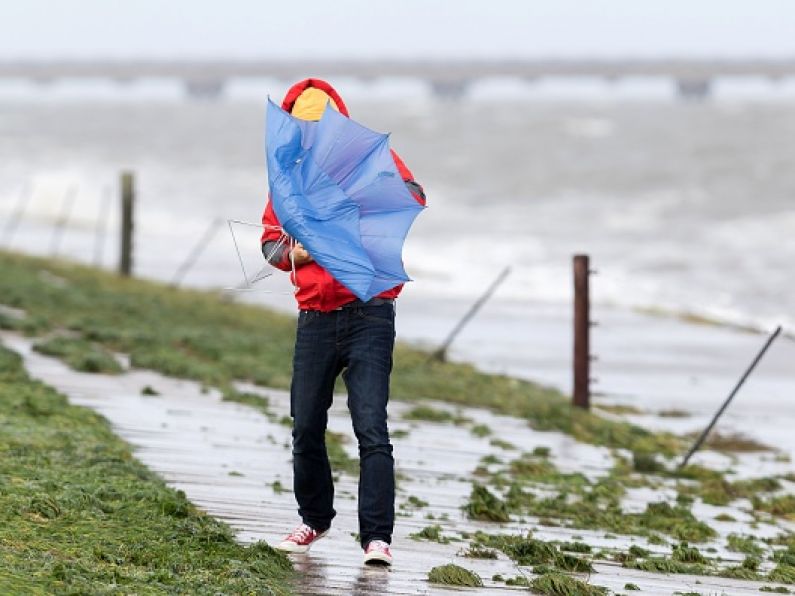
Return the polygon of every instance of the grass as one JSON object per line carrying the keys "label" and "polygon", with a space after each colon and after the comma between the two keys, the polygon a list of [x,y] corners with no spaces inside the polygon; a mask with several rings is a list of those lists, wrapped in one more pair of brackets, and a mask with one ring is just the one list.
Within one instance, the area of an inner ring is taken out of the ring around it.
{"label": "grass", "polygon": [[453,564],[445,564],[447,565],[438,566],[431,569],[428,574],[428,581],[432,583],[457,586],[472,587],[482,587],[483,583],[480,577],[475,573],[457,565]]}
{"label": "grass", "polygon": [[55,336],[43,341],[37,342],[34,346],[35,350],[46,355],[58,357],[75,370],[83,372],[95,373],[116,374],[122,372],[122,368],[113,355],[95,343],[83,339],[64,336]]}
{"label": "grass", "polygon": [[[73,336],[110,351],[128,354],[134,367],[152,369],[171,376],[187,378],[224,389],[236,380],[280,388],[289,388],[295,319],[263,308],[220,300],[215,293],[172,288],[160,283],[118,277],[112,274],[73,264],[0,252],[0,294],[3,304],[26,311],[22,319],[1,313],[0,326],[33,335],[67,329]],[[393,398],[405,400],[435,399],[466,406],[481,406],[499,413],[525,418],[537,430],[558,430],[585,442],[630,450],[673,454],[683,447],[681,440],[667,433],[654,433],[625,422],[609,420],[570,406],[570,400],[558,391],[503,375],[484,374],[471,365],[429,361],[427,352],[402,344],[397,344],[391,390]]]}
{"label": "grass", "polygon": [[114,435],[104,419],[87,409],[69,405],[65,397],[27,376],[17,355],[0,347],[0,570],[0,593],[147,593],[288,593],[291,568],[288,560],[263,542],[247,547],[237,544],[229,527],[194,508],[182,492],[172,490],[132,457],[128,446]]}

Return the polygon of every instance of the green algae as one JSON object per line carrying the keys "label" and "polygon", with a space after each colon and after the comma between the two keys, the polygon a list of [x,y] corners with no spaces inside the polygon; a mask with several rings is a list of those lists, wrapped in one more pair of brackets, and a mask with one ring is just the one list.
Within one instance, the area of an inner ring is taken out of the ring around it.
{"label": "green algae", "polygon": [[507,507],[504,501],[503,501],[490,492],[485,486],[475,483],[472,488],[468,502],[463,507],[464,512],[466,513],[469,519],[484,521],[499,522],[506,522],[510,520]]}
{"label": "green algae", "polygon": [[565,551],[583,553],[592,553],[592,547],[585,543],[577,541],[573,542],[564,542],[559,545],[560,551]]}
{"label": "green algae", "polygon": [[222,394],[222,400],[227,401],[244,404],[254,408],[267,415],[273,415],[271,414],[269,397],[255,393],[236,390],[230,387],[226,387]]}
{"label": "green algae", "polygon": [[791,494],[783,494],[785,495],[774,496],[767,499],[756,497],[752,499],[753,506],[756,511],[761,511],[790,519],[795,519],[795,495]]}
{"label": "green algae", "polygon": [[245,548],[235,542],[231,528],[196,509],[181,491],[174,491],[132,457],[129,447],[114,435],[104,419],[87,409],[70,405],[62,395],[28,377],[18,356],[0,347],[0,531],[0,593],[259,593],[282,594],[290,591],[291,566],[287,558],[262,542]]}
{"label": "green algae", "polygon": [[492,438],[490,441],[490,445],[494,446],[507,451],[516,450],[516,446],[512,443],[508,441],[502,439],[496,438]]}
{"label": "green algae", "polygon": [[470,430],[473,435],[477,437],[482,438],[488,436],[492,434],[492,430],[487,425],[483,424],[475,424]]}
{"label": "green algae", "polygon": [[434,525],[427,526],[418,532],[409,534],[409,537],[415,540],[426,540],[436,542],[442,544],[447,544],[451,541],[449,538],[442,535],[442,527],[439,525],[434,524]]}
{"label": "green algae", "polygon": [[477,532],[474,537],[474,544],[480,547],[486,547],[496,549],[500,551],[520,565],[546,565],[552,568],[573,572],[592,572],[593,568],[589,559],[572,555],[562,551],[553,543],[533,538],[531,534],[524,535],[499,535]]}
{"label": "green algae", "polygon": [[414,495],[409,495],[406,502],[400,507],[415,509],[421,509],[427,507],[430,503]]}
{"label": "green algae", "polygon": [[469,545],[471,546],[459,554],[467,558],[484,559],[493,560],[498,558],[497,551],[493,549],[483,547],[476,545]]}
{"label": "green algae", "polygon": [[642,473],[659,473],[665,471],[665,467],[656,458],[655,454],[649,453],[633,452],[633,467],[634,471]]}
{"label": "green algae", "polygon": [[403,414],[403,419],[415,421],[436,422],[452,422],[454,419],[454,414],[448,411],[424,405],[420,405],[415,407]]}
{"label": "green algae", "polygon": [[727,536],[727,546],[728,550],[756,556],[762,555],[764,553],[764,549],[758,544],[753,536],[743,536],[732,533]]}
{"label": "green algae", "polygon": [[708,562],[706,558],[701,553],[697,548],[690,546],[685,542],[683,542],[673,548],[672,553],[672,557],[674,561],[685,563],[707,564]]}
{"label": "green algae", "polygon": [[482,587],[483,583],[480,577],[475,573],[457,565],[453,564],[445,564],[447,565],[438,566],[431,569],[428,574],[428,582],[433,583],[456,586],[473,587]]}
{"label": "green algae", "polygon": [[601,587],[588,584],[570,576],[561,573],[551,572],[536,578],[531,582],[531,589],[537,593],[552,596],[599,596],[607,594],[607,590]]}
{"label": "green algae", "polygon": [[336,472],[342,472],[356,477],[359,473],[359,460],[348,455],[343,445],[350,440],[347,435],[327,430],[325,436],[325,441],[327,453],[332,470]]}

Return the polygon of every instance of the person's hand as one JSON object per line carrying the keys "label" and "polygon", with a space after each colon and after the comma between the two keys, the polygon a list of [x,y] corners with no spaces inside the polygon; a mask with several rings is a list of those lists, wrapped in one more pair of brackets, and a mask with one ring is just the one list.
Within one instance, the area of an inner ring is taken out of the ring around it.
{"label": "person's hand", "polygon": [[312,256],[308,252],[302,245],[301,243],[296,243],[295,247],[291,250],[291,257],[296,267],[297,266],[303,265],[313,261]]}

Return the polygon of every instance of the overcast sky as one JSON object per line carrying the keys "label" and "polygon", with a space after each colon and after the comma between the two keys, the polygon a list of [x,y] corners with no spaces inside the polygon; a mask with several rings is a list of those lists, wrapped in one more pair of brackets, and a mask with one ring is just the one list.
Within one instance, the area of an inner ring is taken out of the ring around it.
{"label": "overcast sky", "polygon": [[237,57],[256,58],[279,57],[426,57],[430,58],[576,56],[726,56],[795,57],[795,0],[389,0],[301,0],[297,2],[254,0],[1,0],[0,5],[0,59],[71,57]]}

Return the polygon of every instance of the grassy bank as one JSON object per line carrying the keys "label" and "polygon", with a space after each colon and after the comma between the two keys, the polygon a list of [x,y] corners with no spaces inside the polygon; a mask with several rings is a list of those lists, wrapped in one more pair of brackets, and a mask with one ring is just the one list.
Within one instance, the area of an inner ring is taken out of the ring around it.
{"label": "grassy bank", "polygon": [[[248,380],[261,385],[285,388],[289,386],[294,335],[294,318],[258,307],[224,302],[215,293],[173,289],[161,283],[124,279],[108,273],[81,266],[0,252],[0,303],[23,310],[26,316],[19,318],[0,313],[0,326],[47,338],[41,349],[59,353],[73,366],[91,371],[107,365],[107,350],[129,354],[132,365],[225,388],[234,380]],[[662,433],[652,433],[628,423],[608,420],[587,412],[572,409],[567,398],[555,390],[505,376],[485,374],[466,364],[429,362],[427,353],[401,344],[396,349],[392,391],[395,399],[410,400],[429,398],[465,405],[486,407],[500,413],[526,418],[533,427],[542,430],[560,430],[585,442],[640,451],[672,453],[682,446],[676,438]],[[52,333],[64,336],[53,344]]]}
{"label": "grassy bank", "polygon": [[181,492],[172,490],[133,458],[127,445],[115,436],[104,419],[85,408],[70,406],[62,395],[27,376],[18,356],[0,346],[0,594],[39,593],[193,593],[198,594],[289,593],[290,562],[263,542],[246,548],[236,543],[229,528],[194,508]]}

